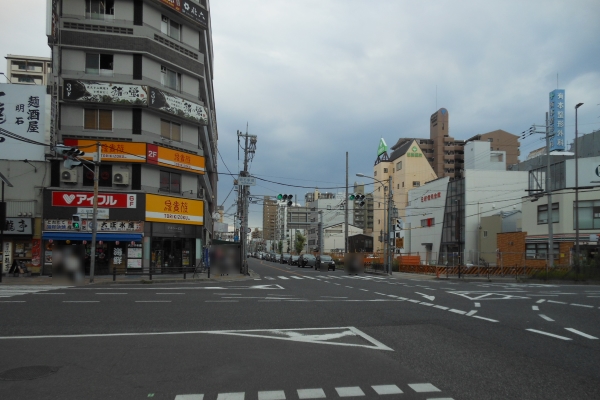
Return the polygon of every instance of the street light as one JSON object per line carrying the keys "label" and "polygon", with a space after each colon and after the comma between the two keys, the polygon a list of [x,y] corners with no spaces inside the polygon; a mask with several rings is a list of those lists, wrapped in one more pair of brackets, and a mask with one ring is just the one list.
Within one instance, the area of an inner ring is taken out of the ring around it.
{"label": "street light", "polygon": [[585,103],[578,103],[575,107],[575,169],[575,229],[576,233],[575,240],[575,253],[576,257],[575,262],[575,269],[577,274],[579,271],[580,256],[579,254],[580,250],[579,245],[579,219],[578,194],[579,190],[578,179],[578,108]]}
{"label": "street light", "polygon": [[[387,217],[387,230],[386,237],[384,243],[385,262],[387,271],[389,275],[392,275],[392,270],[391,249],[390,240],[391,224],[393,192],[392,194],[392,178],[391,174],[388,178],[388,194]],[[373,177],[365,175],[361,173],[357,173],[356,176],[361,177],[372,179],[380,183],[385,188],[385,183]],[[384,222],[386,219],[385,212],[385,195],[384,198]]]}

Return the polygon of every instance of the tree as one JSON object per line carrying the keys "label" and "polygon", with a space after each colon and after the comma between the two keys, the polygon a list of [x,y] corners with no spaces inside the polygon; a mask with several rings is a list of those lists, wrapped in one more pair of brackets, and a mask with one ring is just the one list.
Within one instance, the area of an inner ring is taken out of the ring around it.
{"label": "tree", "polygon": [[283,242],[281,239],[278,243],[278,250],[279,254],[282,254],[283,246]]}
{"label": "tree", "polygon": [[306,241],[306,237],[301,234],[302,233],[297,233],[294,245],[296,250],[297,254],[300,254],[302,251],[304,247],[304,245]]}

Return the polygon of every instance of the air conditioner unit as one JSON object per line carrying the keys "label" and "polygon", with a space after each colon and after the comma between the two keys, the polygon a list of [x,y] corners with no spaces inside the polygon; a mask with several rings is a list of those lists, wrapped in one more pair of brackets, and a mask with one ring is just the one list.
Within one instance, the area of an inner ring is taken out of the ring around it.
{"label": "air conditioner unit", "polygon": [[118,185],[129,185],[130,180],[128,171],[114,171],[112,177],[113,184]]}
{"label": "air conditioner unit", "polygon": [[62,168],[61,166],[60,175],[60,181],[64,183],[77,183],[78,181],[78,170],[76,169],[70,169]]}

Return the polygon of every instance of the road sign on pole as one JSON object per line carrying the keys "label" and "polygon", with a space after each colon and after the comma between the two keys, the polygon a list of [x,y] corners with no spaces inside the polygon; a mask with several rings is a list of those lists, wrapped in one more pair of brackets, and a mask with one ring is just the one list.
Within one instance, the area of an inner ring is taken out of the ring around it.
{"label": "road sign on pole", "polygon": [[252,186],[256,185],[256,178],[254,177],[244,177],[240,176],[237,181],[238,185],[243,186]]}

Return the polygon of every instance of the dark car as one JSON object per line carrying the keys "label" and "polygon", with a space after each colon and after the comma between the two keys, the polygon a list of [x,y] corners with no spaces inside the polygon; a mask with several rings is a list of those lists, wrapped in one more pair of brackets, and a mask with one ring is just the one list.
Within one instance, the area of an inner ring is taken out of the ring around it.
{"label": "dark car", "polygon": [[289,263],[290,254],[288,253],[283,253],[280,258],[280,260],[279,260],[281,264],[285,264]]}
{"label": "dark car", "polygon": [[297,255],[290,255],[290,257],[288,259],[288,264],[291,265],[297,265],[298,263],[299,256]]}
{"label": "dark car", "polygon": [[317,256],[315,269],[319,269],[326,265],[328,272],[331,268],[334,272],[336,268],[335,263],[331,256],[327,255],[319,255],[321,256]]}
{"label": "dark car", "polygon": [[311,254],[301,254],[298,260],[298,266],[303,268],[311,262],[314,262],[315,256],[314,256]]}

